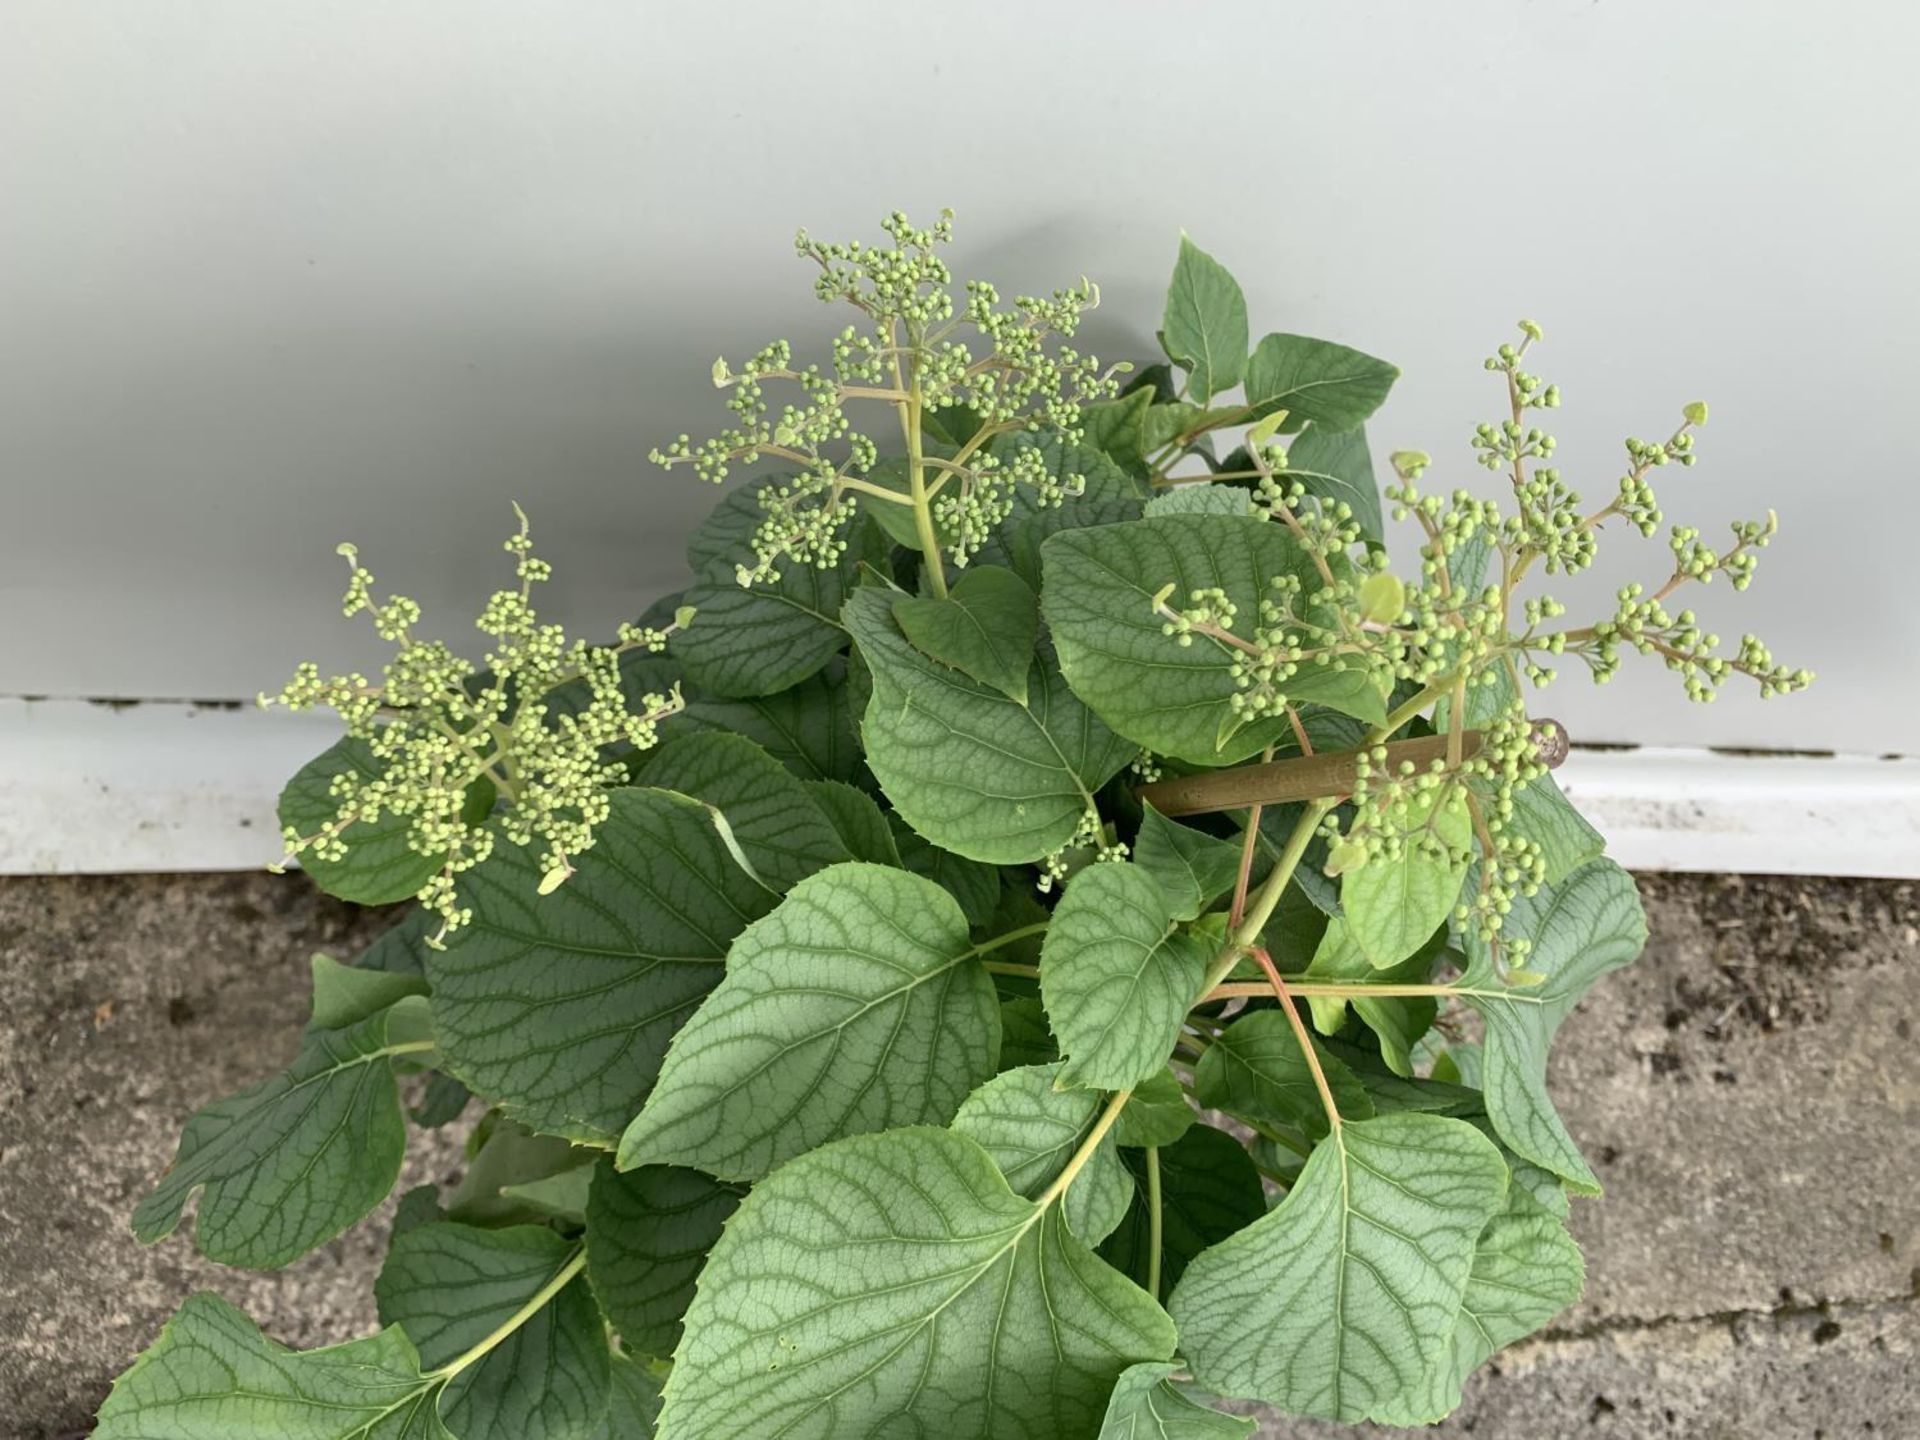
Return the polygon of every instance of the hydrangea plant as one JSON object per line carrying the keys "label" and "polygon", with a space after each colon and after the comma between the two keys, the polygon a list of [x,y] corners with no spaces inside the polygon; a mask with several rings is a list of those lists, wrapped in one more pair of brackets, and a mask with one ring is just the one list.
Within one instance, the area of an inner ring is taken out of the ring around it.
{"label": "hydrangea plant", "polygon": [[[133,1227],[149,1243],[172,1233],[196,1191],[198,1248],[234,1266],[280,1267],[365,1219],[395,1186],[410,1132],[478,1112],[460,1185],[404,1194],[377,1289],[379,1333],[318,1351],[286,1350],[218,1297],[190,1298],[102,1406],[98,1437],[596,1440],[940,1435],[998,1440],[1247,1434],[1216,1396],[1334,1421],[1421,1424],[1450,1412],[1474,1368],[1575,1301],[1584,1280],[1568,1199],[1601,1188],[1544,1086],[1553,1035],[1586,993],[1646,940],[1636,888],[1552,779],[1568,738],[1529,703],[1570,655],[1604,682],[1630,649],[1662,660],[1696,701],[1737,677],[1776,695],[1808,684],[1750,635],[1728,651],[1675,596],[1722,579],[1743,590],[1775,519],[1736,522],[1723,548],[1675,525],[1662,575],[1575,626],[1554,594],[1591,565],[1602,534],[1659,532],[1663,472],[1695,463],[1701,404],[1663,441],[1630,440],[1611,498],[1583,501],[1539,423],[1561,396],[1533,371],[1534,323],[1489,358],[1502,408],[1470,441],[1504,496],[1428,489],[1429,456],[1399,450],[1381,491],[1364,429],[1398,372],[1361,351],[1287,332],[1251,341],[1243,294],[1223,266],[1183,239],[1160,327],[1166,361],[1108,368],[1072,345],[1093,285],[1007,302],[984,280],[956,287],[942,254],[951,230],[890,217],[883,244],[797,242],[821,297],[854,315],[813,365],[783,340],[711,372],[734,418],[714,437],[673,439],[656,458],[729,487],[689,546],[694,583],[593,647],[537,621],[531,591],[548,576],[522,524],[508,543],[518,581],[487,604],[479,659],[421,635],[418,605],[377,596],[353,549],[346,605],[397,647],[379,683],[302,666],[277,702],[338,709],[348,734],[291,781],[281,803],[289,854],[331,895],[415,907],[356,960],[314,959],[312,1018],[288,1069],[197,1113]],[[1395,565],[1386,518],[1410,523],[1417,556]]]}

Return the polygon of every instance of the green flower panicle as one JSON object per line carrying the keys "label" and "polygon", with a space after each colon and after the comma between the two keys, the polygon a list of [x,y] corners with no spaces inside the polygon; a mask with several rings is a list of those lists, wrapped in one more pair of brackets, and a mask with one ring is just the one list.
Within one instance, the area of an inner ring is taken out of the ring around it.
{"label": "green flower panicle", "polygon": [[[377,685],[360,673],[323,677],[317,665],[304,662],[278,694],[260,694],[258,703],[297,711],[330,706],[342,716],[348,735],[364,742],[378,766],[372,777],[346,772],[331,780],[332,819],[315,830],[284,829],[285,865],[305,856],[334,861],[346,857],[351,827],[402,816],[410,850],[442,862],[416,898],[442,920],[432,945],[471,921],[473,912],[459,902],[456,876],[486,860],[501,835],[516,846],[542,845],[543,894],[563,882],[609,812],[608,789],[626,782],[627,769],[609,758],[609,747],[650,748],[662,721],[683,708],[678,689],[630,698],[622,683],[620,657],[632,651],[662,652],[670,635],[693,620],[685,609],[666,627],[623,624],[612,646],[567,639],[561,626],[541,622],[531,601],[533,587],[552,578],[551,564],[533,555],[527,516],[515,505],[520,529],[503,546],[515,559],[516,587],[495,591],[474,623],[491,643],[479,664],[460,657],[445,642],[416,635],[422,607],[405,596],[376,599],[373,578],[350,543],[338,547],[351,568],[342,614],[368,616],[378,636],[397,647]],[[578,701],[559,709],[553,700],[566,688]]]}
{"label": "green flower panicle", "polygon": [[[722,358],[711,369],[735,422],[704,440],[681,434],[651,455],[662,467],[689,466],[705,481],[723,482],[737,465],[774,459],[797,473],[759,494],[766,516],[737,572],[743,586],[778,579],[783,563],[831,568],[843,554],[845,526],[860,503],[913,507],[935,592],[945,594],[944,563],[964,566],[1025,490],[1039,506],[1058,505],[1081,485],[1079,476],[1054,477],[1030,451],[991,446],[998,436],[1041,427],[1078,437],[1083,405],[1117,395],[1119,372],[1070,345],[1085,312],[1098,304],[1098,289],[1088,280],[1045,297],[1017,296],[1009,304],[987,280],[969,281],[956,297],[953,274],[939,252],[952,239],[952,212],[922,229],[897,210],[883,222],[888,244],[822,243],[799,231],[795,251],[820,269],[813,290],[822,303],[845,303],[861,317],[833,337],[830,366],[797,366],[788,341],[774,341],[735,368]],[[881,402],[895,409],[906,452],[899,474],[881,473],[880,443],[857,427],[848,409],[855,402]],[[791,398],[776,408],[769,386],[780,385]],[[937,416],[964,432],[945,435]]]}

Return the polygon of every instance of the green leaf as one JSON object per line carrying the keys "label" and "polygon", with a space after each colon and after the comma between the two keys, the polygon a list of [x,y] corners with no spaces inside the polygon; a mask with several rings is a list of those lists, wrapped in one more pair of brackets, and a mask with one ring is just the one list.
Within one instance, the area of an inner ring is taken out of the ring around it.
{"label": "green leaf", "polygon": [[1299,430],[1308,421],[1331,431],[1351,430],[1366,421],[1385,399],[1400,372],[1394,366],[1346,346],[1297,335],[1277,333],[1263,337],[1246,363],[1246,400],[1261,417],[1282,408],[1289,413],[1283,429]]}
{"label": "green leaf", "polygon": [[354,967],[361,970],[378,970],[425,977],[424,959],[430,948],[425,942],[441,928],[438,914],[415,905],[409,908],[404,918],[379,935],[354,961]]}
{"label": "green leaf", "polygon": [[1473,1263],[1449,1346],[1434,1364],[1419,1403],[1408,1407],[1405,1424],[1431,1423],[1459,1407],[1466,1378],[1497,1351],[1537,1331],[1579,1299],[1584,1287],[1584,1260],[1562,1220],[1544,1209],[1517,1183],[1510,1186],[1504,1208],[1491,1219],[1477,1241]]}
{"label": "green leaf", "polygon": [[663,1358],[673,1355],[700,1268],[744,1192],[692,1169],[649,1165],[621,1173],[608,1155],[595,1167],[586,1215],[587,1276],[607,1316],[627,1344],[638,1352]]}
{"label": "green leaf", "polygon": [[[1188,1264],[1206,1250],[1268,1213],[1265,1192],[1253,1160],[1236,1138],[1206,1124],[1194,1124],[1182,1137],[1159,1151],[1163,1215],[1162,1258],[1164,1287],[1176,1285]],[[1100,1255],[1139,1283],[1145,1284],[1151,1241],[1143,1152],[1125,1148],[1121,1157],[1135,1177],[1138,1193],[1125,1221],[1100,1248]]]}
{"label": "green leaf", "polygon": [[300,1440],[453,1440],[435,1409],[440,1381],[422,1374],[419,1357],[405,1333],[396,1327],[343,1344],[305,1352],[292,1351],[266,1338],[247,1315],[212,1294],[189,1297],[155,1342],[114,1385],[92,1432],[96,1440],[230,1440],[236,1437],[296,1437]]}
{"label": "green leaf", "polygon": [[720,978],[728,947],[745,925],[771,909],[777,897],[735,863],[704,806],[665,791],[616,790],[593,847],[575,858],[576,873],[550,896],[535,894],[542,872],[538,849],[499,842],[488,860],[462,877],[474,920],[428,960],[434,1020],[447,1067],[471,1088],[534,1128],[593,1144],[610,1146],[651,1090],[669,1039]]}
{"label": "green leaf", "polygon": [[887,817],[867,793],[843,782],[828,780],[803,781],[811,799],[835,831],[845,852],[851,858],[898,867],[903,863]]}
{"label": "green leaf", "polygon": [[1556,1112],[1545,1086],[1548,1050],[1560,1024],[1595,982],[1638,957],[1648,935],[1634,880],[1612,861],[1592,860],[1559,886],[1543,887],[1534,898],[1517,897],[1503,927],[1502,937],[1531,939],[1535,944],[1526,961],[1527,968],[1547,975],[1544,984],[1523,988],[1506,986],[1499,978],[1486,944],[1469,935],[1469,967],[1458,983],[1462,999],[1482,1016],[1485,1026],[1483,1077],[1487,1111],[1501,1139],[1522,1157],[1555,1174],[1580,1193],[1598,1194],[1601,1186]]}
{"label": "green leaf", "polygon": [[[978,1142],[993,1159],[1014,1192],[1034,1200],[1057,1178],[1091,1131],[1105,1106],[1099,1092],[1055,1089],[1060,1067],[1055,1063],[1005,1070],[972,1092],[954,1118],[951,1129]],[[1133,1182],[1120,1161],[1112,1132],[1102,1139],[1063,1197],[1064,1212],[1070,1231],[1088,1246],[1098,1245],[1121,1222],[1133,1197]]]}
{"label": "green leaf", "polygon": [[1286,472],[1281,478],[1300,482],[1310,495],[1348,505],[1364,539],[1375,544],[1385,543],[1380,493],[1364,428],[1334,429],[1315,424],[1309,427],[1290,443]]}
{"label": "green leaf", "polygon": [[1115,1140],[1118,1145],[1131,1148],[1170,1146],[1189,1130],[1195,1122],[1195,1114],[1176,1075],[1170,1068],[1163,1067],[1158,1073],[1148,1077],[1135,1087],[1115,1127]]}
{"label": "green leaf", "polygon": [[1001,1001],[1002,1041],[1000,1063],[1003,1069],[1044,1064],[1058,1060],[1058,1048],[1049,1029],[1041,1000],[1036,996],[1020,996]]}
{"label": "green leaf", "polygon": [[855,728],[854,706],[845,664],[836,657],[817,673],[791,687],[766,696],[740,700],[720,699],[689,690],[683,715],[667,721],[669,727],[709,728],[738,734],[754,741],[801,779],[859,782],[863,768]]}
{"label": "green leaf", "polygon": [[1024,705],[1038,634],[1038,604],[1031,587],[1014,572],[996,565],[970,567],[944,599],[902,595],[894,600],[894,617],[902,633],[919,651]]}
{"label": "green leaf", "polygon": [[342,964],[321,953],[310,957],[313,993],[311,1029],[340,1029],[372,1016],[407,996],[425,994],[429,987],[421,975]]}
{"label": "green leaf", "polygon": [[1167,362],[1155,362],[1141,367],[1125,384],[1122,391],[1123,398],[1139,393],[1147,393],[1153,403],[1171,403],[1177,396],[1172,368]]}
{"label": "green leaf", "polygon": [[[565,1271],[580,1248],[542,1225],[484,1229],[448,1222],[420,1225],[395,1236],[374,1288],[382,1323],[399,1326],[417,1346],[423,1366],[444,1367],[490,1339]],[[448,1428],[463,1440],[588,1440],[605,1416],[609,1390],[609,1356],[602,1322],[584,1278],[577,1276],[482,1356],[448,1379],[437,1403]]]}
{"label": "green leaf", "polygon": [[1202,938],[1176,931],[1166,898],[1150,875],[1130,863],[1099,863],[1080,871],[1068,884],[1044,938],[1040,971],[1043,1000],[1065,1059],[1060,1084],[1112,1090],[1130,1088],[1163,1068],[1184,1018],[1200,991],[1211,950]]}
{"label": "green leaf", "polygon": [[1338,1038],[1323,1041],[1323,1048],[1347,1066],[1366,1091],[1376,1114],[1412,1112],[1440,1114],[1473,1120],[1485,1133],[1482,1099],[1477,1090],[1439,1080],[1404,1076],[1391,1069],[1384,1056]]}
{"label": "green leaf", "polygon": [[1143,513],[1149,517],[1190,514],[1206,515],[1246,516],[1251,513],[1247,491],[1236,487],[1199,481],[1180,485],[1164,490],[1146,503]]}
{"label": "green leaf", "polygon": [[634,1361],[616,1354],[611,1361],[611,1389],[609,1409],[603,1428],[596,1434],[596,1440],[650,1440],[655,1435],[660,1406],[660,1381]]}
{"label": "green leaf", "polygon": [[1153,402],[1153,395],[1148,389],[1133,390],[1115,400],[1100,402],[1084,407],[1081,413],[1084,443],[1106,455],[1126,473],[1138,479],[1145,479],[1148,473],[1144,425],[1146,414]]}
{"label": "green leaf", "polygon": [[[1310,597],[1322,586],[1311,556],[1282,525],[1231,516],[1166,516],[1132,524],[1060,533],[1047,542],[1042,606],[1072,690],[1111,727],[1150,750],[1199,765],[1235,764],[1292,732],[1283,714],[1239,724],[1230,703],[1241,689],[1232,672],[1238,651],[1211,637],[1195,636],[1189,647],[1164,632],[1154,599],[1169,584],[1177,606],[1195,589],[1223,588],[1242,618],[1235,623],[1248,633],[1277,576],[1297,579]],[[1374,724],[1385,718],[1384,700],[1365,674],[1336,662],[1308,665],[1284,685],[1291,702],[1323,704]],[[1318,624],[1333,621],[1327,606],[1309,601],[1305,613]]]}
{"label": "green leaf", "polygon": [[883,565],[888,554],[885,538],[863,513],[852,522],[846,550],[835,567],[824,569],[789,561],[781,566],[780,580],[741,587],[734,567],[753,556],[751,537],[764,516],[758,497],[764,487],[782,482],[775,478],[730,491],[689,543],[689,561],[698,576],[683,598],[698,611],[693,625],[672,637],[670,652],[696,686],[716,696],[736,698],[765,696],[788,689],[822,669],[847,643],[838,616],[862,563]]}
{"label": "green leaf", "polygon": [[496,1115],[487,1116],[469,1140],[470,1156],[466,1171],[447,1202],[447,1217],[464,1224],[485,1226],[519,1223],[543,1217],[544,1210],[525,1204],[514,1192],[572,1172],[591,1170],[596,1152],[569,1144],[564,1138],[536,1134],[512,1120]]}
{"label": "green leaf", "polygon": [[417,1104],[409,1112],[416,1125],[424,1129],[437,1129],[451,1123],[462,1115],[472,1095],[465,1085],[450,1075],[435,1073],[428,1077]]}
{"label": "green leaf", "polygon": [[1263,1401],[1293,1414],[1351,1422],[1398,1414],[1449,1344],[1479,1235],[1504,1200],[1508,1172],[1495,1147],[1464,1121],[1404,1113],[1344,1124],[1318,1146],[1280,1206],[1189,1264],[1169,1303],[1197,1382],[1222,1394]]}
{"label": "green leaf", "polygon": [[1431,855],[1411,837],[1399,858],[1390,861],[1376,856],[1341,877],[1342,908],[1352,940],[1377,970],[1397,965],[1419,950],[1450,917],[1459,899],[1467,868],[1465,861],[1449,858],[1469,852],[1473,842],[1472,823],[1465,794],[1456,786],[1444,791],[1403,802],[1392,811],[1394,828],[1411,834],[1417,830],[1430,833],[1450,854]]}
{"label": "green leaf", "polygon": [[1148,802],[1143,807],[1144,813],[1133,849],[1135,863],[1159,884],[1174,920],[1194,920],[1212,901],[1231,888],[1237,879],[1241,846],[1233,841],[1212,836],[1165,817]]}
{"label": "green leaf", "polygon": [[[1203,1106],[1223,1110],[1250,1120],[1297,1128],[1316,1138],[1327,1133],[1328,1120],[1309,1066],[1284,1013],[1272,1009],[1255,1011],[1235,1019],[1205,1051],[1194,1073],[1196,1095]],[[1317,1045],[1316,1050],[1340,1115],[1349,1121],[1372,1116],[1373,1107],[1365,1089],[1347,1066]]]}
{"label": "green leaf", "polygon": [[832,867],[798,884],[773,912],[740,935],[728,957],[726,978],[672,1045],[653,1093],[619,1142],[621,1168],[651,1163],[687,1164],[725,1179],[756,1180],[795,1155],[849,1134],[951,1119],[969,1092],[994,1073],[1000,1040],[998,1001],[970,942],[965,918],[951,896],[924,879],[889,867],[853,862]]}
{"label": "green leaf", "polygon": [[1164,312],[1161,337],[1168,356],[1189,371],[1186,392],[1201,402],[1239,383],[1247,363],[1249,332],[1246,303],[1240,288],[1228,271],[1183,234]]}
{"label": "green leaf", "polygon": [[997,1440],[1068,1440],[1096,1435],[1110,1392],[1129,1364],[1170,1357],[1175,1337],[1164,1312],[1133,1285],[1098,1260],[1062,1223],[1058,1205],[1040,1206],[1015,1194],[978,1143],[944,1130],[917,1128],[847,1139],[800,1157],[757,1186],[728,1225],[702,1277],[666,1394],[660,1432],[677,1440],[720,1440],[780,1434],[850,1440],[890,1440],[901,1435],[992,1436]]}
{"label": "green leaf", "polygon": [[1111,733],[1076,699],[1042,648],[1029,676],[1029,704],[1023,705],[922,655],[902,634],[892,614],[892,595],[881,588],[857,591],[847,604],[846,619],[873,674],[873,689],[863,728],[869,762],[892,804],[913,829],[934,844],[968,858],[995,864],[1036,861],[1068,843],[1092,807],[1092,794],[1127,763],[1137,749]]}
{"label": "green leaf", "polygon": [[522,1206],[525,1220],[542,1222],[556,1220],[573,1227],[584,1223],[592,1176],[590,1166],[578,1166],[552,1175],[508,1186],[502,1192],[502,1198]]}
{"label": "green leaf", "polygon": [[174,1162],[132,1214],[132,1230],[142,1243],[151,1244],[172,1233],[192,1192],[204,1186],[196,1215],[196,1241],[203,1254],[230,1265],[274,1269],[317,1247],[363,1217],[388,1194],[397,1179],[405,1148],[405,1126],[390,1057],[427,1049],[426,1003],[413,996],[340,1029],[309,1029],[289,1068],[236,1095],[206,1105],[187,1122]]}
{"label": "green leaf", "polygon": [[1131,1366],[1116,1384],[1098,1440],[1216,1440],[1231,1440],[1251,1434],[1256,1424],[1252,1419],[1227,1415],[1209,1408],[1188,1397],[1169,1377],[1184,1367],[1177,1363],[1161,1362]]}
{"label": "green leaf", "polygon": [[960,905],[971,927],[990,923],[1000,902],[1001,888],[999,872],[994,866],[968,859],[932,844],[913,830],[896,814],[890,816],[895,843],[902,865],[909,871],[932,881],[951,894]]}
{"label": "green leaf", "polygon": [[683,794],[719,810],[752,871],[771,889],[784,891],[804,877],[852,855],[837,830],[816,802],[814,792],[756,744],[740,736],[710,732],[680,736],[648,754],[638,771],[637,784]]}
{"label": "green leaf", "polygon": [[[300,857],[300,866],[325,893],[363,905],[385,905],[412,897],[443,867],[444,855],[421,856],[407,842],[413,823],[410,817],[388,813],[375,823],[359,822],[346,828],[339,837],[348,849],[344,857],[335,861],[310,854]],[[346,735],[300,769],[282,791],[278,806],[279,823],[306,837],[332,826],[339,805],[329,791],[336,776],[349,774],[368,781],[379,778],[385,770],[366,740]]]}

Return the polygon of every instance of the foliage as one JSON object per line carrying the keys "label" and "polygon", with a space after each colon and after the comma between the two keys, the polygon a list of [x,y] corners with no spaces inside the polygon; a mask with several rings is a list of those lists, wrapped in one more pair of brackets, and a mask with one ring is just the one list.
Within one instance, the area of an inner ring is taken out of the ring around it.
{"label": "foliage", "polygon": [[1739,522],[1725,550],[1675,526],[1668,577],[1581,626],[1531,582],[1586,571],[1608,529],[1657,531],[1656,471],[1695,463],[1701,404],[1663,442],[1630,441],[1615,495],[1593,508],[1559,475],[1537,417],[1560,393],[1528,370],[1537,325],[1489,359],[1506,407],[1472,442],[1511,500],[1422,490],[1428,456],[1396,451],[1386,509],[1416,527],[1417,562],[1394,568],[1364,430],[1398,373],[1361,350],[1286,332],[1252,338],[1243,291],[1221,264],[1183,237],[1160,331],[1168,356],[1130,381],[1072,345],[1093,285],[1007,302],[984,280],[952,288],[948,218],[923,229],[894,214],[883,245],[798,243],[822,300],[851,307],[822,367],[781,341],[712,372],[733,420],[711,439],[675,438],[657,457],[718,483],[746,470],[689,546],[694,585],[593,647],[536,620],[526,522],[510,542],[519,583],[487,604],[479,662],[417,634],[418,606],[376,598],[354,552],[346,606],[399,648],[379,683],[302,666],[278,701],[338,708],[348,735],[290,782],[282,806],[291,856],[336,896],[420,906],[354,964],[315,960],[313,1018],[288,1069],[190,1119],[175,1163],[133,1217],[143,1241],[171,1234],[196,1191],[199,1248],[235,1265],[282,1266],[370,1213],[398,1176],[408,1123],[445,1124],[475,1095],[482,1109],[462,1184],[406,1196],[376,1291],[384,1330],[341,1347],[290,1352],[213,1296],[192,1297],[101,1408],[102,1440],[278,1435],[540,1440],[933,1434],[1001,1440],[1248,1433],[1214,1395],[1330,1420],[1417,1424],[1447,1413],[1473,1368],[1574,1301],[1584,1280],[1566,1197],[1599,1187],[1545,1088],[1549,1044],[1580,999],[1646,939],[1635,888],[1548,775],[1567,739],[1526,707],[1566,654],[1606,680],[1628,649],[1659,657],[1699,700],[1736,674],[1774,695],[1808,683],[1749,635],[1730,653],[1671,597],[1688,584],[1748,584],[1775,520]]}

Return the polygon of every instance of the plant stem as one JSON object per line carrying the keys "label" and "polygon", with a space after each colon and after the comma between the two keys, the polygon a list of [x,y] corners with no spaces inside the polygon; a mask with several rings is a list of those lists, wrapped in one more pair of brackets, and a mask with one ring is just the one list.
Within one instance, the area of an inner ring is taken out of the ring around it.
{"label": "plant stem", "polygon": [[1157,1303],[1160,1298],[1160,1285],[1162,1262],[1163,1224],[1161,1179],[1158,1146],[1145,1148],[1145,1161],[1149,1228],[1148,1245],[1148,1266],[1146,1290]]}
{"label": "plant stem", "polygon": [[[1341,799],[1352,793],[1356,780],[1357,751],[1325,752],[1158,781],[1140,788],[1136,794],[1163,814],[1172,817],[1321,798]],[[1428,736],[1389,743],[1385,767],[1390,772],[1405,760],[1423,768],[1432,760],[1451,755],[1453,736]],[[1482,733],[1470,729],[1459,736],[1464,756],[1476,754]]]}
{"label": "plant stem", "polygon": [[[1385,984],[1325,982],[1295,980],[1288,983],[1288,990],[1297,997],[1358,998],[1460,998],[1486,995],[1522,1004],[1543,1004],[1537,997],[1529,996],[1524,989],[1508,988],[1485,990],[1447,984]],[[1238,998],[1259,998],[1273,993],[1268,981],[1221,983],[1208,988],[1199,1003],[1212,1003]]]}
{"label": "plant stem", "polygon": [[1095,1123],[1062,1170],[1035,1201],[1039,1209],[1043,1210],[1063,1195],[1079,1172],[1090,1159],[1100,1143],[1118,1119],[1132,1093],[1131,1088],[1114,1092]]}
{"label": "plant stem", "polygon": [[923,395],[916,376],[903,412],[906,428],[909,488],[915,515],[915,524],[931,589],[937,598],[947,598],[948,589],[929,497],[926,486],[922,430]]}
{"label": "plant stem", "polygon": [[430,1374],[433,1378],[450,1379],[482,1358],[528,1321],[584,1269],[586,1256],[583,1247],[578,1249],[560,1270],[504,1322],[470,1349]]}
{"label": "plant stem", "polygon": [[1332,799],[1321,799],[1309,803],[1294,828],[1280,856],[1238,925],[1234,928],[1210,967],[1201,993],[1204,999],[1219,986],[1241,955],[1256,941],[1276,908],[1320,821],[1335,803]]}
{"label": "plant stem", "polygon": [[[1049,921],[1041,921],[1014,929],[975,945],[969,953],[976,955],[983,955],[1033,935],[1042,933],[1047,929]],[[999,973],[1033,975],[1038,973],[1037,967],[1013,962],[991,962],[986,967]]]}
{"label": "plant stem", "polygon": [[1343,1122],[1315,1047],[1287,984],[1264,947],[1255,945],[1251,952],[1264,971],[1283,1009],[1312,1076],[1332,1132],[1337,1136]]}

